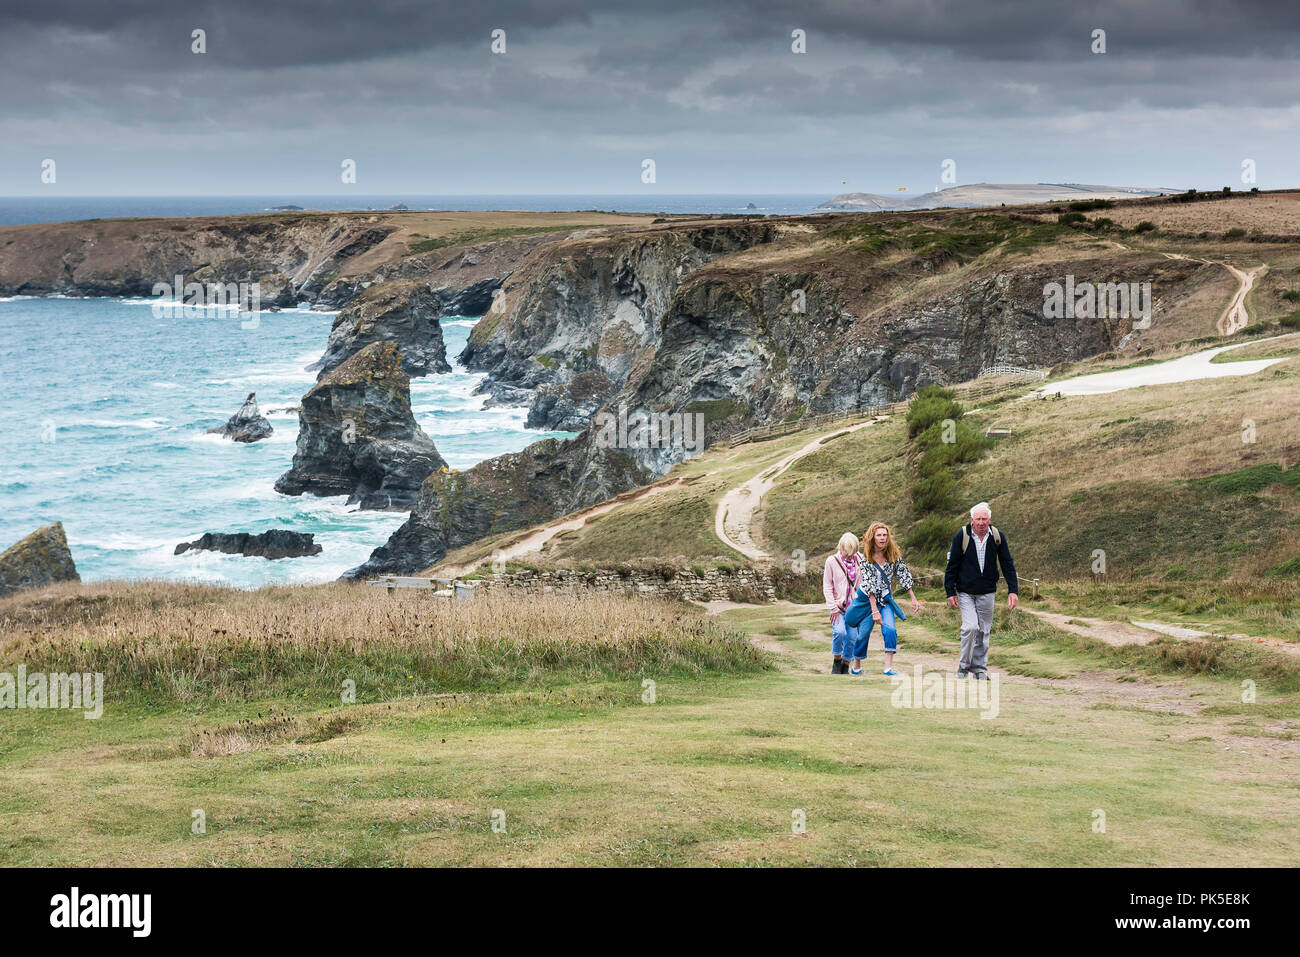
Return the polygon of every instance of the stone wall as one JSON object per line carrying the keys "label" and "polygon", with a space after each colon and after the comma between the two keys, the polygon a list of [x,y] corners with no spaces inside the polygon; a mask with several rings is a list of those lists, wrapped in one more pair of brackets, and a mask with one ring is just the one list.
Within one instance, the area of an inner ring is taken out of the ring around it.
{"label": "stone wall", "polygon": [[510,588],[533,592],[560,592],[582,590],[606,591],[665,596],[695,601],[726,600],[753,602],[777,600],[771,576],[760,569],[746,568],[729,569],[717,568],[698,569],[682,568],[648,570],[631,568],[583,570],[565,568],[514,571],[473,579],[474,586],[479,589]]}

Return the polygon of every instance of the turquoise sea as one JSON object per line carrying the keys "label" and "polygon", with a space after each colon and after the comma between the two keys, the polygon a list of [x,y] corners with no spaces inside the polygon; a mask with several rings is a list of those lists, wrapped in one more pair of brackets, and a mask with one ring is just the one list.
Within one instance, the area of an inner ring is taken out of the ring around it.
{"label": "turquoise sea", "polygon": [[[406,513],[363,512],[346,505],[344,497],[283,496],[272,485],[291,463],[297,432],[297,413],[278,411],[295,405],[316,379],[304,367],[322,354],[334,314],[301,309],[262,314],[257,329],[244,329],[237,314],[214,311],[200,318],[156,318],[152,299],[13,298],[0,300],[0,551],[41,525],[62,520],[82,580],[160,578],[240,585],[328,581],[362,561],[406,519]],[[523,429],[523,408],[482,410],[483,397],[469,394],[482,378],[455,363],[476,319],[449,317],[442,324],[453,372],[411,380],[414,415],[454,469],[560,434]],[[315,557],[275,560],[192,551],[175,557],[174,546],[209,531],[262,531],[272,527],[314,533],[324,552]],[[204,433],[232,415],[251,391],[276,431],[269,439],[248,446]]]}

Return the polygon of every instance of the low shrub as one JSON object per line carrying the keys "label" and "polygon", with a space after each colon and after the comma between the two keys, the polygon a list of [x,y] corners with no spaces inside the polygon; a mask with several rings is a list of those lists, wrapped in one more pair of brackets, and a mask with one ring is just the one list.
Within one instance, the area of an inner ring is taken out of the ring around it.
{"label": "low shrub", "polygon": [[919,514],[925,514],[954,507],[956,486],[950,470],[944,469],[918,479],[911,487],[912,508]]}
{"label": "low shrub", "polygon": [[909,438],[913,438],[946,419],[959,419],[963,413],[962,406],[955,400],[953,391],[936,386],[924,386],[916,392],[910,401],[906,417]]}

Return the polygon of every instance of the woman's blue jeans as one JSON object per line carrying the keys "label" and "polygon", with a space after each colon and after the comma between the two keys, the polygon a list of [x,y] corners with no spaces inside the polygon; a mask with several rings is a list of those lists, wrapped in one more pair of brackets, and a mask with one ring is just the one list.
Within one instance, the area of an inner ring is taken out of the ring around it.
{"label": "woman's blue jeans", "polygon": [[846,624],[846,616],[842,613],[832,625],[832,653],[843,658],[854,658],[853,653],[858,646],[860,629],[856,627],[851,627]]}
{"label": "woman's blue jeans", "polygon": [[[843,656],[865,660],[870,635],[875,625],[871,612],[869,600],[865,594],[858,590],[843,617],[847,628],[856,628],[858,639],[852,652]],[[896,621],[907,620],[890,593],[879,606],[881,614],[881,630],[886,652],[895,652],[897,648],[897,636]]]}

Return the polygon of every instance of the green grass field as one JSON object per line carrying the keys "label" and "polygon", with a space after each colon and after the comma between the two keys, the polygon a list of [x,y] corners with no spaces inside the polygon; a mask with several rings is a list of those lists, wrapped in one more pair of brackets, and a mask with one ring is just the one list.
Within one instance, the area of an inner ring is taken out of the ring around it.
{"label": "green grass field", "polygon": [[[1300,703],[1294,671],[1267,658],[1230,667],[1156,643],[1120,658],[1100,643],[1064,635],[1000,604],[990,663],[999,676],[997,716],[983,719],[978,710],[895,708],[873,644],[866,677],[830,676],[825,614],[813,605],[740,606],[709,619],[697,608],[654,602],[642,638],[643,660],[596,667],[582,648],[535,658],[530,668],[492,669],[486,660],[445,676],[393,670],[356,704],[342,705],[327,676],[259,698],[260,684],[216,669],[209,685],[185,700],[179,685],[111,684],[103,719],[56,711],[6,711],[0,755],[0,865],[803,865],[1290,866],[1300,854],[1296,758],[1300,751]],[[934,600],[904,626],[898,669],[953,670],[956,615]],[[159,610],[107,614],[77,639],[94,644],[184,602],[183,588],[177,587]],[[244,622],[265,602],[288,630],[306,627],[276,596],[242,592]],[[340,587],[324,590],[337,620],[345,621],[349,602],[373,615],[375,596]],[[420,598],[384,598],[417,624],[405,648],[419,645]],[[1242,702],[1242,667],[1258,675],[1255,702]],[[586,616],[595,598],[565,600],[571,615]],[[495,655],[494,629],[479,622],[487,643],[464,640]],[[63,611],[84,616],[68,585]],[[191,833],[196,809],[204,814],[205,833]]]}

